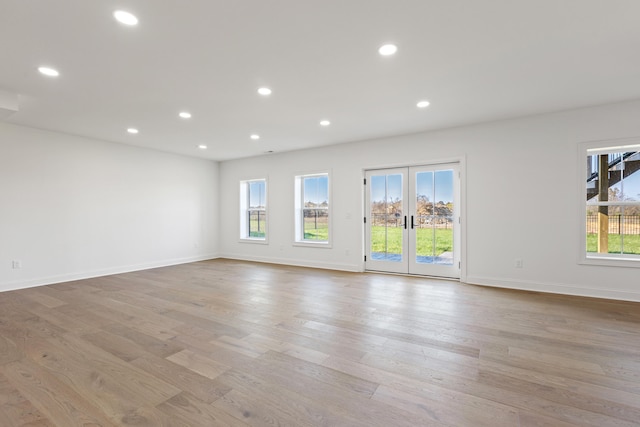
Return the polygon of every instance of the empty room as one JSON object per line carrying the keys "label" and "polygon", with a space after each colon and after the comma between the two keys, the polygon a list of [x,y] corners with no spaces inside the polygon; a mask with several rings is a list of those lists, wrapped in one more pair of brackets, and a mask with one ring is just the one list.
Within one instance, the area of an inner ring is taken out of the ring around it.
{"label": "empty room", "polygon": [[257,426],[640,427],[640,2],[633,0],[400,0],[294,0],[90,1],[0,0],[0,426]]}

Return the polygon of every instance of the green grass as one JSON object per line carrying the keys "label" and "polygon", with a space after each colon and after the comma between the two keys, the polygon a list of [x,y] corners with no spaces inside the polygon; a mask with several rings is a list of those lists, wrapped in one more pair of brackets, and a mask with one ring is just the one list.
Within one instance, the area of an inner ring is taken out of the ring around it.
{"label": "green grass", "polygon": [[[624,235],[624,248],[621,247],[622,240],[620,234],[609,234],[609,253],[622,253],[622,249],[624,249],[624,254],[640,254],[640,235]],[[597,244],[598,238],[596,233],[587,233],[587,252],[591,252],[593,253],[597,252]]]}
{"label": "green grass", "polygon": [[328,226],[326,218],[324,220],[320,219],[317,220],[317,224],[314,218],[305,218],[304,225],[304,240],[323,241],[328,241]]}
{"label": "green grass", "polygon": [[258,224],[258,220],[251,219],[249,226],[249,237],[256,238],[266,238],[266,219],[260,219],[260,224]]}
{"label": "green grass", "polygon": [[[381,226],[373,226],[371,229],[371,251],[376,252],[398,254],[402,253],[402,233],[403,229],[399,227],[392,227],[386,228],[386,238],[387,244],[385,249],[385,227]],[[433,245],[433,229],[422,228],[416,230],[417,236],[417,250],[416,255],[421,256],[434,256]],[[445,252],[453,251],[453,229],[435,229],[436,247],[435,255],[439,255]]]}

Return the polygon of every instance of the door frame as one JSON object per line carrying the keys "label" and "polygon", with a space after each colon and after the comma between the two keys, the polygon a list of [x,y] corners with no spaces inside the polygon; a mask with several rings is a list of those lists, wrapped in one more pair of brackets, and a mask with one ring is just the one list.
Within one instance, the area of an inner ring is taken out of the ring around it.
{"label": "door frame", "polygon": [[369,166],[361,168],[361,198],[362,202],[361,209],[361,263],[360,272],[366,272],[366,263],[364,259],[366,252],[366,230],[367,224],[363,223],[367,211],[366,202],[367,198],[366,196],[367,187],[363,184],[367,171],[425,166],[434,166],[451,163],[458,163],[460,177],[459,182],[459,214],[460,222],[459,227],[460,241],[459,245],[460,279],[449,279],[463,282],[467,282],[467,210],[466,206],[467,202],[467,175],[466,154],[459,157],[440,158],[408,163],[401,163],[379,164]]}

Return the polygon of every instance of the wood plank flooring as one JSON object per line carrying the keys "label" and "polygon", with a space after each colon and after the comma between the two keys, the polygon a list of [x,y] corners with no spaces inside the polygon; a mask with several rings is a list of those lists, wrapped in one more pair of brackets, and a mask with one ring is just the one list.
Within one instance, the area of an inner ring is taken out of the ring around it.
{"label": "wood plank flooring", "polygon": [[0,293],[0,426],[326,426],[623,427],[640,426],[640,304],[478,287],[423,278],[337,272],[225,260],[216,260]]}

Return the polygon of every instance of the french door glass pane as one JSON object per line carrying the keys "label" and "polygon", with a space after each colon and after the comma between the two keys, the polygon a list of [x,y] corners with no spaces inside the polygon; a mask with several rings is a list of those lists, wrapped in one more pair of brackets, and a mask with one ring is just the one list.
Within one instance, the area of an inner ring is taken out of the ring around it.
{"label": "french door glass pane", "polygon": [[416,235],[416,262],[421,263],[432,263],[434,254],[434,231],[432,226],[434,218],[433,188],[434,182],[434,172],[420,172],[416,173],[416,209],[414,223],[414,227]]}
{"label": "french door glass pane", "polygon": [[453,265],[453,232],[454,192],[453,185],[454,181],[453,170],[441,170],[441,171],[416,172],[416,215],[414,223],[416,235],[416,262],[422,264],[432,264]]}
{"label": "french door glass pane", "polygon": [[454,192],[453,188],[454,182],[454,175],[453,170],[444,170],[435,172],[434,198],[435,208],[434,222],[435,248],[435,262],[439,264],[453,265],[453,223],[454,201]]}
{"label": "french door glass pane", "polygon": [[370,251],[372,260],[381,260],[397,262],[403,262],[403,235],[402,231],[404,226],[403,199],[403,185],[402,174],[390,174],[388,175],[379,175],[371,177],[370,209],[371,213],[371,246]]}

